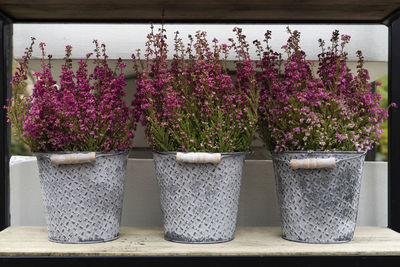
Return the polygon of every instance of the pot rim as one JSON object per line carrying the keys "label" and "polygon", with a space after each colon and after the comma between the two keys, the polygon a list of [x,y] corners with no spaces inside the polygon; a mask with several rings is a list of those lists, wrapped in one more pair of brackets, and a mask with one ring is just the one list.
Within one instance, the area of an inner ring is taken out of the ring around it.
{"label": "pot rim", "polygon": [[65,154],[84,153],[88,153],[95,152],[96,154],[96,158],[100,157],[111,156],[124,155],[128,155],[130,151],[131,150],[124,150],[126,151],[107,152],[86,151],[63,151],[43,152],[36,152],[32,153],[37,157],[42,158],[49,158],[51,155],[56,154]]}
{"label": "pot rim", "polygon": [[253,152],[254,151],[238,152],[190,152],[172,151],[151,151],[155,154],[168,155],[174,155],[178,153],[178,152],[183,153],[202,153],[217,154],[221,154],[222,156],[237,155],[243,155],[252,154]]}
{"label": "pot rim", "polygon": [[270,151],[271,156],[272,155],[289,154],[329,154],[358,154],[363,155],[361,154],[365,154],[369,151],[313,151],[297,150],[293,150],[291,151],[272,152]]}
{"label": "pot rim", "polygon": [[[254,153],[252,151],[248,151],[246,152],[180,152],[183,153],[205,153],[216,154],[220,154],[222,159],[223,158],[236,157],[243,156],[245,157],[246,155]],[[178,151],[169,151],[165,152],[159,151],[153,151],[153,155],[156,154],[160,156],[176,156],[176,155]]]}

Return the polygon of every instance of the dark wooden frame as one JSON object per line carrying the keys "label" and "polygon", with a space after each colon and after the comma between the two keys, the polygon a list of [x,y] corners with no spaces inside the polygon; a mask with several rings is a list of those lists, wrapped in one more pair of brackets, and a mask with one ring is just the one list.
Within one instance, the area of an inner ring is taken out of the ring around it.
{"label": "dark wooden frame", "polygon": [[[400,108],[393,108],[389,110],[389,128],[388,132],[389,136],[388,184],[388,227],[400,233],[400,196],[399,192],[400,186],[400,114]],[[389,103],[395,103],[400,104],[400,9],[385,20],[383,23],[388,26],[389,35],[388,80],[389,91],[388,92],[388,99]]]}
{"label": "dark wooden frame", "polygon": [[216,266],[225,266],[229,267],[236,266],[246,266],[259,267],[274,266],[319,267],[335,267],[339,266],[358,267],[399,267],[399,256],[392,256],[360,255],[358,256],[245,256],[209,257],[205,256],[187,257],[90,257],[2,257],[0,260],[0,266],[10,266],[27,267],[38,266],[42,267],[49,266],[99,267],[120,266],[165,266],[184,267],[189,266],[193,267]]}
{"label": "dark wooden frame", "polygon": [[0,229],[4,229],[10,225],[10,219],[9,176],[10,142],[10,128],[9,123],[7,123],[6,111],[3,107],[5,106],[7,101],[5,101],[11,97],[11,84],[10,86],[12,67],[12,21],[7,17],[0,13],[0,35],[1,39],[0,44],[0,84],[1,88],[0,93],[0,128],[1,126],[0,135],[0,172],[1,170],[0,179]]}
{"label": "dark wooden frame", "polygon": [[[136,264],[147,263],[163,264],[170,263],[177,265],[205,265],[210,264],[226,266],[236,263],[250,264],[255,266],[269,264],[283,266],[289,265],[302,266],[336,266],[340,265],[349,266],[400,266],[400,257],[391,255],[375,256],[370,256],[282,256],[238,257],[144,257],[81,257],[4,257],[0,259],[0,265],[15,266],[27,266],[68,265],[73,264],[77,266],[101,266],[132,263]],[[14,22],[22,22],[26,23],[33,22],[93,22],[104,23],[104,21],[89,20],[69,21],[46,21],[30,20],[14,21],[7,16],[0,13],[0,80],[2,89],[0,91],[0,128],[0,212],[0,230],[7,228],[10,224],[9,213],[10,202],[9,195],[9,172],[10,144],[10,128],[6,118],[6,111],[2,108],[6,103],[6,99],[10,98],[11,90],[10,86],[12,63],[12,27]],[[388,227],[400,233],[400,109],[391,109],[389,120],[389,140],[388,193]],[[400,8],[380,23],[388,25],[389,37],[389,102],[395,102],[400,104]],[[182,21],[165,21],[169,23],[183,23],[187,22],[206,23],[236,23],[232,21]],[[337,21],[342,24],[346,23],[353,24],[372,23],[368,21]],[[256,23],[290,23],[290,21],[254,21]],[[106,21],[111,22],[127,23],[148,22],[139,20],[131,20],[127,21]],[[295,23],[325,23],[329,21],[295,21]],[[253,21],[241,21],[239,23],[248,23]]]}

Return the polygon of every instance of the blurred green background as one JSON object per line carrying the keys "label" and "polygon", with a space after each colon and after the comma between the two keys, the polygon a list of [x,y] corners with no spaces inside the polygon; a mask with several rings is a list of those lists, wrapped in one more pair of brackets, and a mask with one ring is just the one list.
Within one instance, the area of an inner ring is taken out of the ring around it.
{"label": "blurred green background", "polygon": [[[388,159],[388,121],[386,118],[381,127],[384,131],[384,132],[380,141],[379,140],[380,145],[376,146],[376,161],[387,161]],[[382,83],[382,85],[376,87],[376,92],[378,92],[382,97],[380,105],[380,107],[385,108],[387,108],[388,104],[388,77],[387,75],[377,80],[378,81]]]}
{"label": "blurred green background", "polygon": [[[33,155],[30,151],[28,146],[22,143],[18,142],[12,132],[11,134],[11,155],[13,155],[32,156]],[[26,94],[29,94],[33,87],[34,81],[35,81],[34,76],[30,74],[31,75],[28,75],[27,83],[27,87],[25,88]],[[18,63],[16,60],[13,60],[12,73],[15,73]]]}

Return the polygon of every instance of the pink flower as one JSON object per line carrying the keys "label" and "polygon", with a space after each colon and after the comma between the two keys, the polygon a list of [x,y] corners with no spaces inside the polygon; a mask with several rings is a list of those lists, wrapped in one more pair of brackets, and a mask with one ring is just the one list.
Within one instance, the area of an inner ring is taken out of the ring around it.
{"label": "pink flower", "polygon": [[[51,56],[47,56],[49,63],[43,63],[41,71],[34,74],[38,79],[34,85],[32,97],[25,97],[23,102],[20,93],[14,98],[15,104],[8,106],[8,115],[16,133],[20,133],[19,140],[26,143],[33,152],[68,151],[99,151],[104,152],[126,150],[132,146],[133,131],[135,127],[133,119],[133,111],[126,106],[124,99],[125,94],[123,88],[126,84],[124,74],[115,72],[108,66],[105,45],[101,46],[102,50],[95,41],[95,50],[96,57],[93,73],[89,73],[87,64],[85,60],[79,60],[77,70],[73,72],[71,58],[72,46],[67,44],[65,62],[61,69],[59,84],[53,79],[51,64]],[[31,46],[27,49],[19,68],[12,80],[13,86],[18,92],[22,92],[21,88],[27,78],[28,64],[33,51],[34,37]],[[40,43],[40,48],[44,57],[44,43]],[[86,56],[90,57],[91,53]]]}
{"label": "pink flower", "polygon": [[261,42],[255,41],[257,52],[262,58],[256,65],[262,70],[259,76],[259,81],[262,86],[258,111],[258,121],[260,135],[270,150],[276,151],[295,150],[366,150],[371,148],[380,138],[380,127],[383,121],[388,115],[388,110],[379,107],[381,97],[375,93],[371,93],[371,86],[368,71],[363,68],[364,61],[361,51],[357,51],[358,63],[356,76],[352,73],[346,63],[347,55],[344,48],[350,40],[350,35],[339,35],[338,31],[333,32],[330,46],[326,50],[324,41],[320,40],[322,51],[318,56],[318,63],[317,76],[312,72],[312,63],[306,59],[305,52],[300,49],[300,32],[288,30],[290,35],[286,45],[282,46],[287,54],[287,60],[283,60],[283,55],[272,50],[269,44],[271,37],[270,30],[265,34],[266,48],[261,47]]}
{"label": "pink flower", "polygon": [[[152,30],[147,39],[145,55],[142,60],[140,53],[133,55],[135,72],[138,78],[136,82],[137,91],[132,104],[135,108],[135,119],[139,121],[144,125],[147,138],[152,148],[159,151],[196,151],[219,152],[248,151],[257,126],[258,87],[255,66],[248,53],[248,45],[240,28],[235,28],[236,40],[230,39],[231,45],[219,44],[218,40],[214,39],[211,44],[207,40],[207,33],[199,31],[195,36],[188,36],[191,41],[189,45],[185,45],[179,35],[175,35],[175,55],[170,64],[167,59],[168,49],[166,42],[166,35],[161,29],[156,33]],[[237,72],[236,81],[232,80],[226,68],[228,54],[232,49],[236,51],[237,60],[236,64]]]}

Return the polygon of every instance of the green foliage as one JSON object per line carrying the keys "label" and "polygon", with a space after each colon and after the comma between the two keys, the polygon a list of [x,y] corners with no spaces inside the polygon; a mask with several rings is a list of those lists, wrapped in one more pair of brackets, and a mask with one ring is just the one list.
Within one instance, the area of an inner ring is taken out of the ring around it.
{"label": "green foliage", "polygon": [[[376,159],[378,160],[387,161],[388,159],[388,119],[385,119],[382,124],[381,128],[383,131],[382,136],[379,142],[380,144],[376,146]],[[376,92],[380,94],[382,97],[380,107],[385,108],[388,106],[388,76],[386,75],[377,80],[377,81],[381,82],[381,85],[376,87]]]}
{"label": "green foliage", "polygon": [[[11,155],[33,156],[33,155],[30,151],[29,147],[25,143],[18,141],[17,137],[20,133],[21,128],[22,130],[22,120],[19,124],[12,129],[11,138]],[[28,83],[33,85],[35,79],[29,70],[27,69],[26,73],[27,77],[26,81],[19,86],[14,86],[13,91],[13,97],[18,103],[24,101],[23,98],[19,98],[15,96],[20,95],[29,96],[29,93],[27,89]],[[15,73],[19,64],[17,61],[13,60],[12,69],[12,73]],[[18,114],[22,114],[26,111],[17,109],[14,111]],[[26,106],[22,105],[21,108]]]}
{"label": "green foliage", "polygon": [[27,156],[31,156],[34,154],[30,152],[29,147],[25,144],[16,140],[14,134],[11,134],[11,155]]}

